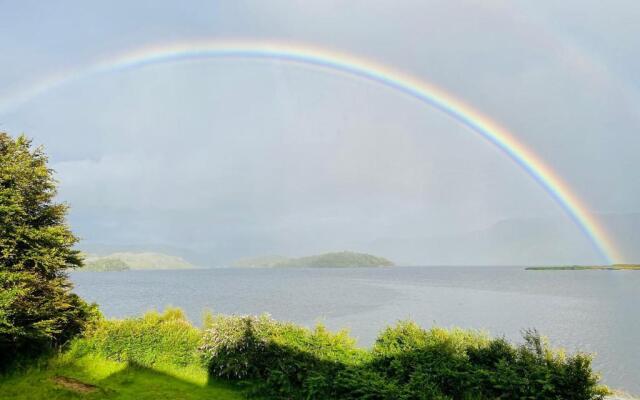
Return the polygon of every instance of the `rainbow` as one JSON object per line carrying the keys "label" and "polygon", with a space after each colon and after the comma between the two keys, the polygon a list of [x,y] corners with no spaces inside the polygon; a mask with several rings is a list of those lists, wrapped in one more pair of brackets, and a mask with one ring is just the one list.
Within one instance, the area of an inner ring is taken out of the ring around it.
{"label": "rainbow", "polygon": [[520,142],[509,132],[498,124],[444,91],[431,84],[367,60],[336,52],[308,46],[259,41],[222,41],[218,42],[194,42],[148,47],[101,61],[87,67],[52,76],[0,102],[0,114],[12,110],[38,96],[69,83],[99,74],[110,73],[150,65],[198,59],[223,58],[256,59],[276,60],[316,67],[357,77],[380,84],[414,98],[447,115],[493,144],[526,171],[557,203],[585,234],[607,262],[613,263],[623,258],[603,226],[589,213],[587,208],[560,177],[535,154]]}

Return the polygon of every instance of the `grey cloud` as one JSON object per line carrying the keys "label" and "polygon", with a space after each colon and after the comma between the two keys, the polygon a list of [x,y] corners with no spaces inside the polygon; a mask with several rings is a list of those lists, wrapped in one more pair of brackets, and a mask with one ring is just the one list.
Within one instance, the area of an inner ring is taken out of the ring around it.
{"label": "grey cloud", "polygon": [[[170,249],[197,258],[203,263],[223,263],[236,257],[269,253],[300,255],[312,252],[345,249],[378,252],[410,263],[497,263],[558,262],[567,260],[600,261],[582,234],[537,184],[497,149],[442,114],[387,88],[327,71],[270,61],[219,60],[168,64],[100,76],[72,84],[41,96],[10,115],[0,115],[1,129],[27,133],[46,146],[61,183],[60,198],[72,205],[71,222],[88,246]],[[637,62],[637,55],[624,51],[617,53],[612,41],[640,28],[612,24],[599,40],[593,61],[583,45],[595,31],[602,32],[607,20],[626,12],[614,6],[577,22],[547,2],[530,5],[507,2],[366,2],[275,2],[191,3],[189,8],[170,2],[130,7],[115,2],[107,6],[68,3],[69,14],[49,4],[48,18],[39,27],[28,4],[12,6],[15,22],[3,26],[0,45],[13,62],[0,73],[0,97],[35,77],[150,43],[235,36],[312,43],[373,59],[441,86],[507,126],[566,179],[594,212],[637,213],[640,176],[635,164],[640,143],[636,90],[627,67]],[[497,221],[532,220],[552,221],[544,224],[517,224],[511,242],[491,229]],[[610,222],[615,231],[629,232],[628,225]],[[470,251],[459,252],[460,242]]]}

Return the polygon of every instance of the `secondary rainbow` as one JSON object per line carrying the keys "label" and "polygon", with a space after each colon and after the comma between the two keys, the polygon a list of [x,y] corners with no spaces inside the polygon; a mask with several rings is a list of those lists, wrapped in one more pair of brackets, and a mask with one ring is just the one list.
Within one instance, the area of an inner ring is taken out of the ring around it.
{"label": "secondary rainbow", "polygon": [[217,42],[192,42],[148,47],[101,61],[87,67],[52,76],[0,102],[0,113],[12,110],[38,96],[63,85],[96,75],[162,63],[211,58],[232,58],[278,60],[286,62],[313,66],[354,76],[378,83],[412,97],[442,112],[481,136],[501,150],[527,172],[545,190],[588,237],[605,260],[610,263],[622,260],[622,256],[600,222],[587,212],[587,208],[560,177],[535,154],[517,140],[515,136],[495,122],[434,85],[368,60],[330,50],[315,48],[308,45],[258,41],[221,41]]}

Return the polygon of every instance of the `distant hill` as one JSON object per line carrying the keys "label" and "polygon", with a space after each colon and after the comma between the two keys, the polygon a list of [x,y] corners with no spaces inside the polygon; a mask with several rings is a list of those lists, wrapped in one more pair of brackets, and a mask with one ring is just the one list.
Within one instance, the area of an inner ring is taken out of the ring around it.
{"label": "distant hill", "polygon": [[85,255],[85,266],[79,270],[90,271],[112,271],[135,270],[181,269],[191,269],[196,267],[180,257],[160,253],[148,252],[119,252],[103,256],[88,254]]}
{"label": "distant hill", "polygon": [[384,267],[396,265],[391,261],[384,258],[368,254],[345,251],[341,252],[334,252],[297,258],[289,258],[277,256],[260,257],[241,259],[231,265],[241,267],[272,267],[279,268],[302,267],[312,268],[335,267],[339,268],[356,267]]}

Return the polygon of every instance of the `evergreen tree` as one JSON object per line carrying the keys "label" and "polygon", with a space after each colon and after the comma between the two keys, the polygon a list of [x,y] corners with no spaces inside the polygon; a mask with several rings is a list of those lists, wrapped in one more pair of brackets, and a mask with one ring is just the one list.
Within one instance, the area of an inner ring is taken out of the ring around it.
{"label": "evergreen tree", "polygon": [[0,367],[7,365],[20,355],[34,355],[61,344],[82,330],[86,323],[97,311],[94,306],[90,306],[70,291],[72,286],[65,271],[82,266],[81,254],[73,248],[78,239],[73,235],[65,221],[68,206],[54,201],[56,186],[52,171],[47,165],[48,160],[42,148],[32,148],[30,140],[24,136],[13,138],[0,131]]}

